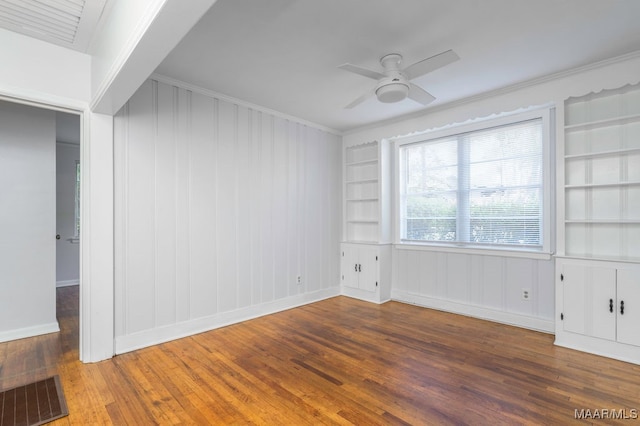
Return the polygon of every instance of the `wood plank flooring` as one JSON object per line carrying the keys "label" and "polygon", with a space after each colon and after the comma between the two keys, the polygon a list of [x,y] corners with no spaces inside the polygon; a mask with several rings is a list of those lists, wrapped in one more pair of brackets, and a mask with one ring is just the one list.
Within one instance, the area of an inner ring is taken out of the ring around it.
{"label": "wood plank flooring", "polygon": [[[394,302],[378,306],[344,297],[335,298],[119,356],[93,365],[78,362],[77,286],[58,289],[60,333],[0,344],[0,390],[59,373],[70,414],[52,424],[131,424],[267,424],[271,425],[340,424],[413,424],[585,424],[585,420],[574,420],[575,410],[623,410],[628,417],[640,408],[640,366],[552,346],[554,336]],[[631,424],[640,420],[607,420],[606,424]],[[601,420],[587,420],[600,425]]]}

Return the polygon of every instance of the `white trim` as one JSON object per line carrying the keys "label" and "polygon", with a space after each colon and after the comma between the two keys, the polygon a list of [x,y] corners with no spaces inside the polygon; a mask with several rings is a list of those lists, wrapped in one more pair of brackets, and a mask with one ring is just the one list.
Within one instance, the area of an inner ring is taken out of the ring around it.
{"label": "white trim", "polygon": [[65,280],[57,281],[56,284],[56,288],[66,287],[70,286],[74,286],[79,285],[80,282],[79,279],[74,279],[72,280]]}
{"label": "white trim", "polygon": [[[26,89],[20,89],[8,88],[0,86],[0,100],[56,111],[65,112],[80,115],[80,156],[85,160],[81,178],[85,193],[85,200],[90,195],[84,181],[89,176],[90,164],[88,156],[90,136],[88,132],[88,124],[90,120],[90,113],[87,102],[75,101],[64,98]],[[89,248],[89,242],[90,238],[88,234],[84,234],[80,240],[80,263],[79,267],[81,280],[84,284],[80,286],[79,309],[79,358],[84,361],[83,356],[90,360],[92,354],[88,344],[91,336],[87,331],[91,328],[92,311],[90,307],[91,300],[90,295],[91,280],[88,274],[90,257]],[[24,329],[25,333],[34,332],[32,335],[44,334],[60,330],[56,321],[55,326],[42,326],[42,332],[36,330]],[[81,208],[81,216],[88,220],[89,214],[88,204],[82,203]],[[113,340],[113,333],[108,339]],[[16,338],[29,337],[28,335]],[[83,275],[83,269],[87,275]],[[108,358],[103,356],[102,360]],[[14,332],[19,333],[20,329]]]}
{"label": "white trim", "polygon": [[[127,63],[136,48],[168,0],[154,0],[147,8],[135,27],[131,35],[115,58],[109,69],[93,94],[90,106],[91,111],[95,111],[98,105],[103,99],[115,80]],[[93,38],[89,44],[89,50],[95,41]]]}
{"label": "white trim", "polygon": [[177,87],[210,97],[228,102],[260,112],[265,113],[280,118],[291,121],[338,136],[342,136],[343,132],[319,124],[302,119],[298,117],[274,110],[236,98],[211,90],[207,89],[169,77],[155,73],[154,72],[149,79]]}
{"label": "white trim", "polygon": [[[390,298],[380,300],[380,296],[378,294],[379,290],[374,292],[363,290],[356,288],[345,286],[341,286],[341,295],[348,297],[353,298],[364,301],[377,304],[382,304],[387,302],[391,300]],[[380,287],[377,288],[380,289]]]}
{"label": "white trim", "polygon": [[116,337],[115,342],[115,353],[120,354],[131,351],[204,332],[271,314],[327,299],[340,295],[339,286],[310,293],[301,294],[258,305],[227,312],[221,313],[206,317],[143,331],[129,335]]}
{"label": "white trim", "polygon": [[[393,238],[394,244],[397,248],[401,248],[405,245],[427,250],[427,247],[436,247],[440,251],[474,254],[498,255],[508,257],[526,257],[536,259],[550,260],[554,246],[553,219],[555,211],[554,197],[555,189],[553,176],[555,132],[551,127],[555,103],[548,103],[543,105],[533,106],[499,114],[495,114],[467,121],[463,123],[454,123],[437,128],[413,133],[409,135],[392,138],[394,157],[393,169],[394,174],[393,203],[391,208],[394,215]],[[401,181],[400,148],[406,145],[415,144],[481,130],[513,124],[539,118],[542,122],[543,156],[543,207],[542,218],[543,223],[542,234],[542,250],[511,249],[488,245],[484,248],[470,243],[459,242],[460,247],[447,246],[443,244],[427,242],[406,242],[401,240],[402,225],[399,213],[400,207],[400,189]]]}
{"label": "white trim", "polygon": [[486,308],[447,300],[432,298],[414,294],[405,291],[393,289],[392,292],[392,300],[438,310],[457,314],[491,321],[547,333],[553,334],[555,330],[555,324],[553,320],[547,320],[501,311]]}
{"label": "white trim", "polygon": [[52,333],[60,331],[58,321],[52,323],[29,327],[13,330],[2,332],[0,332],[0,343],[14,340],[37,336],[40,335]]}
{"label": "white trim", "polygon": [[511,249],[499,249],[494,246],[490,248],[456,247],[445,245],[434,244],[415,242],[417,243],[403,242],[404,243],[394,244],[393,247],[400,250],[425,251],[430,251],[463,254],[506,257],[525,258],[537,260],[552,260],[553,253],[538,251],[534,251]]}
{"label": "white trim", "polygon": [[640,352],[637,346],[629,345],[598,338],[567,332],[557,334],[554,343],[557,346],[615,359],[626,362],[640,365]]}
{"label": "white trim", "polygon": [[452,123],[440,127],[417,131],[411,134],[388,138],[398,147],[409,144],[418,143],[481,130],[508,125],[534,119],[541,119],[548,122],[549,118],[549,111],[555,106],[552,102],[544,105],[538,105],[511,111],[468,120],[462,123]]}
{"label": "white trim", "polygon": [[60,97],[24,89],[14,90],[11,88],[0,86],[0,101],[4,101],[56,111],[74,114],[81,114],[87,110],[88,106],[86,102],[75,101]]}

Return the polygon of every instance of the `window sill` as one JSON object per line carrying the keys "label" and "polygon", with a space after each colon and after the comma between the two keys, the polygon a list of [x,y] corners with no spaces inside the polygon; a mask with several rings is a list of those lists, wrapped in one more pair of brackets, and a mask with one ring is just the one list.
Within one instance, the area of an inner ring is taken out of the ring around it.
{"label": "window sill", "polygon": [[539,260],[551,260],[552,253],[539,251],[521,250],[510,248],[503,249],[494,247],[490,248],[464,247],[455,247],[435,244],[402,242],[394,244],[394,248],[401,250],[428,251],[475,255],[492,256],[506,257],[525,258]]}

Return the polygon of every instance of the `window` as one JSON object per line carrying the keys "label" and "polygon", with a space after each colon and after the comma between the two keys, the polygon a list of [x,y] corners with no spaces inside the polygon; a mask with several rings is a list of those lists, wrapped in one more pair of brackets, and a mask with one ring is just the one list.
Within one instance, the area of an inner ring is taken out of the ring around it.
{"label": "window", "polygon": [[461,246],[523,249],[543,251],[545,239],[545,213],[548,197],[545,192],[545,157],[546,123],[539,113],[534,117],[520,118],[480,125],[459,133],[452,132],[432,139],[417,141],[400,141],[399,154],[399,193],[400,241],[405,242],[420,242]]}

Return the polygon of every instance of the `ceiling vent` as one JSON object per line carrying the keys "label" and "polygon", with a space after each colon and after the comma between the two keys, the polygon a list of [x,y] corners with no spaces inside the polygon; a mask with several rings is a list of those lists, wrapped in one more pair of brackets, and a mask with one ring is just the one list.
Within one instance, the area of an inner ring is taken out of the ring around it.
{"label": "ceiling vent", "polygon": [[85,52],[103,11],[107,0],[0,0],[0,27],[76,50]]}

